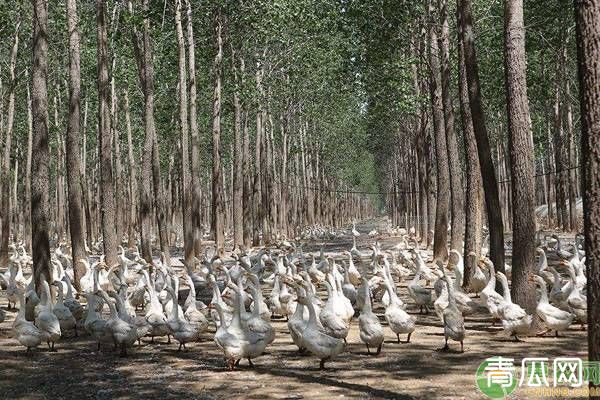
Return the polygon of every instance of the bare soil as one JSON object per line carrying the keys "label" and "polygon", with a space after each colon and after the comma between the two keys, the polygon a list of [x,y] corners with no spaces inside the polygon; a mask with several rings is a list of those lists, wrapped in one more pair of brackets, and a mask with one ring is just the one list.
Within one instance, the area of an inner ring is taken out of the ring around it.
{"label": "bare soil", "polygon": [[[438,352],[444,341],[442,324],[432,311],[427,315],[419,315],[406,292],[406,282],[402,282],[400,296],[409,304],[408,311],[417,316],[418,326],[409,344],[397,344],[395,336],[385,324],[382,307],[378,304],[375,312],[379,314],[386,331],[386,339],[380,356],[369,356],[358,335],[358,321],[353,319],[346,351],[334,360],[327,363],[327,370],[319,371],[319,360],[309,355],[298,355],[284,320],[274,319],[273,324],[277,331],[276,339],[264,355],[254,360],[253,369],[243,360],[239,369],[231,372],[227,370],[221,354],[212,340],[213,327],[200,343],[188,345],[188,351],[179,352],[175,341],[169,345],[163,337],[151,345],[149,338],[131,350],[128,358],[122,358],[108,346],[97,352],[95,343],[87,336],[61,339],[55,353],[40,347],[30,355],[12,337],[11,326],[17,312],[9,310],[7,318],[0,326],[0,399],[213,399],[228,398],[251,399],[330,399],[335,398],[402,399],[469,399],[486,398],[475,387],[475,370],[485,358],[493,356],[513,357],[518,364],[523,357],[587,357],[586,332],[574,326],[561,337],[529,337],[520,342],[513,342],[505,336],[499,326],[492,327],[490,319],[483,314],[466,318],[467,333],[464,353],[459,353],[460,344],[452,342],[450,352]],[[325,251],[340,251],[351,248],[350,238],[325,242]],[[380,236],[384,249],[398,243],[399,239]],[[358,247],[364,249],[375,240],[362,234]],[[375,225],[381,227],[381,221],[358,227],[365,234]],[[6,297],[0,292],[0,306],[6,311]],[[304,247],[309,251],[317,251],[321,244]],[[524,398],[517,389],[513,397]]]}

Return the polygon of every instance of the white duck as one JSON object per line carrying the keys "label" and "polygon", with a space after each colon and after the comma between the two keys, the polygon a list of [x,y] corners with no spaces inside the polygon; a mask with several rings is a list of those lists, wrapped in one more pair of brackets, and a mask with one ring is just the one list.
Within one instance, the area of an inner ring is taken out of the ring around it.
{"label": "white duck", "polygon": [[439,350],[444,351],[449,351],[448,339],[452,339],[461,343],[461,354],[464,350],[463,344],[465,336],[464,318],[457,306],[454,298],[452,285],[444,278],[447,286],[448,300],[448,306],[443,311],[444,334],[445,340],[445,345]]}
{"label": "white duck", "polygon": [[342,287],[342,292],[345,297],[349,300],[352,305],[355,305],[356,301],[357,293],[357,291],[350,279],[348,268],[346,268],[344,272],[344,279]]}
{"label": "white duck", "polygon": [[431,290],[423,287],[419,283],[421,276],[421,272],[418,267],[413,280],[409,283],[408,288],[408,292],[410,296],[415,302],[419,307],[419,313],[422,313],[424,308],[426,315],[428,312],[428,305],[432,305],[432,294]]}
{"label": "white duck", "polygon": [[110,334],[116,346],[120,347],[120,356],[123,357],[127,356],[127,348],[132,346],[138,338],[134,327],[119,317],[116,307],[113,300],[109,298],[108,294],[103,290],[99,288],[97,295],[101,296],[109,307],[110,312],[110,316],[105,322],[105,328]]}
{"label": "white duck", "polygon": [[363,285],[361,286],[366,291],[365,295],[365,299],[359,318],[359,335],[361,340],[366,346],[369,354],[371,354],[370,347],[376,348],[376,355],[380,353],[384,338],[384,331],[378,317],[372,312],[371,295],[370,289],[368,285],[367,280],[363,277]]}
{"label": "white duck", "polygon": [[84,316],[84,309],[82,305],[75,298],[73,294],[74,289],[71,283],[71,281],[67,274],[62,278],[67,287],[67,293],[64,299],[64,303],[69,309],[77,321],[83,320]]}
{"label": "white duck", "polygon": [[483,265],[489,269],[489,273],[490,277],[486,286],[481,292],[481,298],[483,302],[487,308],[493,319],[493,326],[496,321],[500,319],[500,311],[504,306],[504,298],[500,294],[496,292],[495,288],[496,284],[496,279],[494,266],[492,262],[487,257],[483,257],[481,261]]}
{"label": "white duck", "polygon": [[351,253],[347,251],[343,252],[348,256],[348,267],[347,269],[349,280],[354,286],[360,285],[362,281],[362,278],[360,273],[356,267],[354,263],[353,258]]}
{"label": "white duck", "polygon": [[338,300],[338,295],[330,283],[326,281],[325,284],[328,294],[328,298],[324,306],[321,310],[319,315],[319,319],[323,327],[326,334],[332,337],[345,340],[348,334],[350,327],[349,323],[344,319],[345,308]]}
{"label": "white duck", "polygon": [[184,317],[191,323],[196,324],[201,331],[205,331],[208,327],[208,321],[205,315],[198,308],[196,298],[196,292],[193,281],[189,275],[186,277],[190,291],[188,297],[186,301],[187,307],[184,313]]}
{"label": "white duck", "polygon": [[42,296],[40,302],[35,309],[35,325],[38,327],[42,334],[42,339],[47,342],[49,348],[53,351],[55,350],[54,346],[56,341],[61,337],[61,332],[60,323],[53,311],[53,305],[50,291],[48,283],[44,280],[42,280]]}
{"label": "white duck", "polygon": [[385,317],[390,328],[397,336],[398,343],[400,343],[399,334],[408,334],[407,339],[405,343],[410,343],[410,338],[415,328],[416,318],[405,312],[397,295],[392,289],[390,282],[386,279],[384,279],[384,283],[390,297],[390,304],[386,306]]}
{"label": "white duck", "polygon": [[25,319],[25,312],[26,308],[25,303],[25,297],[22,291],[19,294],[19,311],[13,323],[13,337],[15,337],[19,343],[27,348],[27,353],[30,353],[31,349],[38,347],[41,343],[45,336],[37,326],[31,322]]}
{"label": "white duck", "polygon": [[[215,341],[219,347],[223,350],[228,363],[229,368],[233,369],[234,365],[239,365],[239,361],[243,358],[248,359],[250,366],[253,366],[252,359],[257,357],[263,353],[267,343],[264,335],[251,331],[242,323],[241,312],[244,305],[240,284],[232,287],[236,294],[235,299],[233,317],[228,327],[223,322],[215,335]],[[217,312],[222,313],[221,307],[217,304]],[[220,319],[223,320],[222,314]],[[225,331],[221,330],[225,327]]]}
{"label": "white duck", "polygon": [[110,290],[107,294],[114,299],[117,312],[119,318],[128,323],[135,331],[133,334],[140,345],[141,343],[141,338],[147,335],[150,330],[150,327],[145,318],[145,316],[137,316],[135,310],[128,301],[125,296],[126,296],[125,289],[127,285],[123,283],[119,293]]}
{"label": "white duck", "polygon": [[541,295],[536,310],[537,314],[547,327],[547,330],[539,335],[542,335],[549,332],[554,329],[557,338],[559,335],[559,331],[565,331],[572,323],[575,315],[565,311],[561,310],[553,305],[549,304],[548,300],[546,284],[542,277],[535,275],[533,278],[540,288]]}
{"label": "white duck", "polygon": [[250,286],[251,292],[256,294],[256,296],[253,295],[253,300],[250,308],[253,313],[255,312],[255,308],[257,309],[256,311],[261,318],[266,321],[270,321],[270,313],[269,309],[264,300],[261,289],[260,284],[259,278],[253,273],[247,273],[247,277],[251,280],[251,286],[253,286],[254,290]]}
{"label": "white duck", "polygon": [[[197,325],[191,323],[184,319],[180,319],[180,311],[179,307],[173,307],[173,311],[168,320],[168,325],[170,330],[170,334],[179,342],[179,346],[178,351],[180,351],[182,347],[186,349],[185,343],[198,341],[202,332]],[[175,301],[177,299],[177,295],[173,287],[167,286],[166,289]]]}
{"label": "white duck", "polygon": [[6,295],[8,303],[8,309],[11,310],[11,302],[12,304],[12,308],[14,309],[18,301],[20,296],[23,289],[22,285],[18,283],[16,278],[17,276],[17,268],[9,268],[8,272],[10,272],[6,289]]}
{"label": "white duck", "polygon": [[165,315],[161,304],[158,298],[153,284],[148,275],[147,271],[142,270],[146,280],[149,284],[145,286],[149,293],[150,305],[146,313],[145,318],[150,327],[150,330],[148,334],[151,338],[152,342],[154,342],[154,337],[167,336],[170,332],[167,319]]}
{"label": "white duck", "polygon": [[432,269],[427,266],[420,253],[420,252],[415,249],[411,249],[411,251],[414,256],[414,262],[416,266],[416,273],[420,273],[422,277],[426,280],[427,284],[436,280],[437,276]]}
{"label": "white duck", "polygon": [[549,294],[549,299],[552,304],[565,311],[569,311],[569,307],[567,301],[569,295],[573,289],[575,285],[573,281],[569,280],[564,284],[563,283],[561,277],[557,271],[552,267],[548,268],[548,270],[553,276],[553,280],[552,287]]}
{"label": "white duck", "polygon": [[[302,332],[307,323],[307,319],[305,319],[305,306],[301,303],[299,301],[295,311],[287,321],[287,325],[294,344],[298,347],[298,351],[300,354],[304,353],[306,349],[303,343],[302,336]],[[302,292],[305,297],[306,293],[303,289],[298,286],[294,286],[298,297],[298,292]]]}
{"label": "white duck", "polygon": [[84,323],[84,328],[97,342],[97,347],[99,351],[102,343],[109,343],[113,341],[112,333],[107,328],[106,321],[99,316],[96,310],[97,307],[96,302],[99,297],[92,293],[83,293],[83,295],[87,300],[87,310],[86,319]]}
{"label": "white duck", "polygon": [[94,279],[94,275],[93,270],[89,263],[87,259],[80,259],[79,262],[83,265],[85,269],[85,273],[80,279],[80,287],[83,292],[93,292]]}
{"label": "white duck", "polygon": [[333,337],[325,333],[320,330],[317,321],[317,317],[314,305],[301,291],[298,294],[298,302],[308,308],[309,312],[309,318],[307,323],[302,332],[302,341],[307,350],[312,354],[316,356],[320,359],[320,369],[325,369],[325,362],[333,358],[339,354],[344,350],[344,341],[341,339]]}
{"label": "white duck", "polygon": [[77,325],[76,320],[69,308],[65,305],[64,300],[62,282],[60,281],[55,281],[51,284],[57,287],[57,292],[58,298],[56,303],[53,307],[53,311],[55,315],[58,319],[60,325],[61,333],[69,330],[73,330],[76,337],[78,335],[77,330]]}
{"label": "white duck", "polygon": [[503,286],[504,296],[504,305],[499,310],[499,314],[504,330],[509,336],[513,336],[516,341],[519,341],[517,334],[527,334],[530,330],[532,320],[532,316],[527,314],[521,306],[512,302],[508,281],[505,275],[501,272],[496,272],[496,276]]}
{"label": "white duck", "polygon": [[473,265],[473,269],[469,280],[469,287],[470,291],[475,293],[478,298],[480,293],[487,286],[488,280],[486,276],[483,272],[477,260],[477,256],[475,252],[470,252],[467,256],[469,259],[472,258],[474,259]]}
{"label": "white duck", "polygon": [[258,304],[258,306],[252,308],[252,312],[244,322],[248,331],[255,334],[264,336],[264,339],[267,345],[271,344],[275,338],[275,331],[269,322],[264,319],[261,315],[261,308],[260,304],[263,303],[262,294],[260,290],[260,286],[255,286],[258,282],[258,278],[251,274],[248,275],[255,280],[248,286],[252,294],[253,304]]}
{"label": "white duck", "polygon": [[576,275],[571,263],[566,267],[572,282],[575,282],[572,290],[568,296],[566,301],[572,313],[576,315],[577,318],[581,324],[581,329],[584,330],[584,325],[587,321],[587,296],[581,293],[580,289],[576,283]]}

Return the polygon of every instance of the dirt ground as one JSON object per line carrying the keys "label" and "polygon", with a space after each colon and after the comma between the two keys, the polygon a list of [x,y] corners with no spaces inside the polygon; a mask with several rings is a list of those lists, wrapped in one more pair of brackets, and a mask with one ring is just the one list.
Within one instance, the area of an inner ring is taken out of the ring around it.
{"label": "dirt ground", "polygon": [[[435,350],[443,345],[443,328],[435,313],[419,315],[406,291],[406,282],[401,283],[400,296],[409,304],[408,312],[417,316],[417,328],[408,344],[397,344],[395,336],[386,325],[381,305],[376,304],[375,312],[379,315],[386,332],[386,339],[380,356],[369,356],[358,335],[358,321],[354,318],[345,352],[327,364],[327,370],[319,372],[319,362],[315,357],[298,355],[284,320],[273,320],[277,338],[264,355],[254,360],[255,367],[251,369],[243,360],[239,370],[227,372],[221,353],[212,340],[214,327],[206,333],[202,341],[188,346],[188,351],[177,352],[177,343],[167,344],[163,338],[151,345],[147,339],[131,350],[129,358],[121,358],[108,347],[98,351],[88,336],[62,339],[57,345],[58,351],[53,354],[40,346],[30,357],[12,337],[11,328],[16,313],[9,310],[7,318],[0,326],[0,399],[213,399],[228,398],[251,399],[328,399],[337,398],[384,399],[469,399],[486,398],[475,387],[475,370],[485,358],[493,356],[513,357],[518,364],[523,357],[585,357],[587,352],[586,332],[574,326],[561,337],[530,337],[516,343],[505,337],[499,326],[491,327],[491,320],[484,315],[466,317],[465,353],[457,353],[461,345],[451,342],[451,352],[443,353]],[[358,246],[364,251],[373,240],[366,235],[375,222],[380,226],[381,220],[359,226],[362,233]],[[347,238],[325,243],[325,251],[350,249],[352,243]],[[380,238],[384,249],[399,242],[399,238]],[[0,293],[0,306],[6,311],[6,297]],[[512,398],[526,398],[517,389]],[[312,244],[308,250],[316,251],[321,244]]]}

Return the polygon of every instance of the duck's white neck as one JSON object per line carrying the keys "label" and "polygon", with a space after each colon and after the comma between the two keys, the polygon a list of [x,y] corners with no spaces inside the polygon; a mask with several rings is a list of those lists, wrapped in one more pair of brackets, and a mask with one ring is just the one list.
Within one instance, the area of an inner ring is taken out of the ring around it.
{"label": "duck's white neck", "polygon": [[504,276],[500,276],[499,278],[503,288],[504,296],[503,294],[504,300],[508,303],[512,303],[510,291],[508,284],[507,278]]}

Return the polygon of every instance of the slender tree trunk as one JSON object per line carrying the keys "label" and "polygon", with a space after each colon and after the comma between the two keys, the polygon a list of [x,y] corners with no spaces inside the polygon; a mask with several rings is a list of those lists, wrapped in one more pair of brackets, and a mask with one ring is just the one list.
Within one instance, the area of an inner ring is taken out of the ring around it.
{"label": "slender tree trunk", "polygon": [[[253,229],[252,212],[252,203],[250,200],[252,197],[252,181],[250,173],[251,162],[250,157],[250,143],[248,121],[248,113],[244,112],[244,118],[242,160],[243,180],[243,196],[245,200],[243,202],[243,243],[246,248],[250,248],[252,245],[252,233]],[[241,71],[243,76],[243,59]]]}
{"label": "slender tree trunk", "polygon": [[471,5],[471,0],[458,0],[458,11],[460,15],[459,22],[463,28],[459,30],[464,51],[465,67],[468,86],[469,100],[479,159],[484,190],[488,223],[490,232],[490,257],[495,266],[497,271],[504,272],[504,231],[498,192],[498,186],[494,167],[491,156],[489,141],[481,99],[478,68],[475,50]]}
{"label": "slender tree trunk", "polygon": [[[563,80],[566,79],[565,69],[566,57],[566,47],[564,38],[559,52],[557,65],[554,110],[554,140],[555,162],[555,168],[556,172],[555,176],[556,198],[557,216],[561,227],[564,231],[568,230],[569,221],[567,207],[566,203],[567,199],[567,182],[566,177],[567,161],[566,163],[568,149],[565,145],[563,126],[563,114],[564,108],[561,104],[561,89],[563,86]],[[564,102],[564,95],[562,97]]]}
{"label": "slender tree trunk", "polygon": [[32,0],[33,6],[33,36],[32,43],[33,49],[32,72],[32,98],[33,136],[32,151],[36,156],[31,161],[31,208],[33,272],[36,288],[40,290],[42,280],[51,280],[50,265],[50,255],[48,225],[49,182],[48,113],[47,84],[48,30],[47,31],[48,16],[46,0]]}
{"label": "slender tree trunk", "polygon": [[241,106],[239,94],[239,79],[236,63],[235,52],[232,45],[231,49],[232,55],[232,60],[235,86],[233,94],[234,116],[234,141],[233,164],[233,220],[234,242],[234,249],[243,246],[243,212],[244,208],[243,187],[243,157],[242,153],[243,141],[242,135]]}
{"label": "slender tree trunk", "polygon": [[451,84],[451,76],[449,42],[449,28],[448,19],[447,0],[439,0],[439,4],[441,25],[440,46],[441,70],[441,83],[444,118],[449,170],[451,199],[452,199],[451,214],[451,233],[450,248],[459,250],[462,246],[465,229],[465,196],[463,190],[462,173],[462,169],[460,164],[458,144],[455,132],[454,119],[454,109],[452,101]]}
{"label": "slender tree trunk", "polygon": [[527,94],[525,40],[525,30],[523,18],[523,0],[505,0],[505,78],[507,93],[507,108],[512,190],[513,220],[513,241],[511,294],[515,302],[523,307],[528,314],[535,315],[537,303],[535,284],[528,279],[534,268],[536,247],[535,240],[536,228],[535,211],[534,151]]}
{"label": "slender tree trunk", "polygon": [[[114,145],[114,180],[115,202],[115,227],[117,242],[118,246],[122,243],[124,228],[124,195],[122,175],[121,149],[120,148],[120,133],[118,125],[118,96],[115,85],[115,77],[113,72],[110,82],[110,91],[111,105],[110,109],[111,129],[111,135]],[[113,53],[112,71],[116,70],[116,58]]]}
{"label": "slender tree trunk", "polygon": [[212,207],[213,229],[216,247],[219,254],[224,253],[225,237],[225,225],[223,190],[223,179],[220,161],[221,156],[220,152],[221,116],[221,83],[223,48],[222,28],[223,24],[223,19],[220,7],[215,11],[214,20],[214,30],[215,36],[216,52],[213,63],[214,85],[213,99],[212,128],[212,189],[213,194]]}
{"label": "slender tree trunk", "polygon": [[[448,254],[447,243],[448,218],[449,198],[449,180],[448,155],[446,141],[446,136],[444,132],[444,113],[442,101],[442,95],[439,56],[437,37],[433,23],[429,26],[429,54],[430,76],[430,91],[433,116],[433,123],[435,142],[435,150],[437,169],[437,193],[436,191],[437,203],[435,221],[434,242],[433,257],[438,259],[445,260]],[[430,16],[433,22],[433,14],[434,12],[431,1],[429,7]]]}
{"label": "slender tree trunk", "polygon": [[137,227],[137,222],[138,208],[137,203],[138,193],[136,168],[137,170],[137,163],[134,157],[133,149],[131,120],[130,113],[129,98],[128,89],[123,89],[123,107],[125,115],[125,120],[127,136],[129,173],[129,189],[130,197],[128,229],[129,247],[135,245],[135,234]]}
{"label": "slender tree trunk", "polygon": [[182,0],[176,0],[175,9],[175,21],[178,51],[179,83],[179,121],[181,137],[181,153],[180,168],[182,180],[182,217],[184,241],[184,258],[186,263],[190,263],[194,255],[194,225],[192,209],[191,188],[191,181],[188,144],[189,140],[188,113],[187,80],[185,43],[181,20]]}
{"label": "slender tree trunk", "polygon": [[191,200],[194,235],[194,248],[196,256],[200,256],[202,250],[201,213],[200,215],[201,201],[201,195],[200,188],[201,184],[200,177],[201,173],[200,168],[200,141],[197,118],[197,97],[196,78],[195,55],[195,46],[192,15],[192,0],[187,0],[187,24],[188,46],[188,60],[189,74],[188,78],[189,92],[189,123],[191,138]]}
{"label": "slender tree trunk", "polygon": [[98,119],[100,163],[100,180],[101,212],[103,243],[106,265],[111,266],[118,264],[117,255],[117,248],[118,244],[115,227],[115,207],[114,186],[112,166],[112,137],[110,127],[109,92],[108,59],[107,50],[106,7],[105,0],[96,0],[97,42],[98,80]]}
{"label": "slender tree trunk", "polygon": [[81,135],[80,126],[81,83],[80,70],[80,43],[78,27],[77,5],[75,0],[67,0],[67,19],[69,38],[69,119],[66,141],[66,150],[69,215],[69,223],[74,271],[74,285],[79,290],[79,280],[85,273],[85,267],[78,260],[87,259],[84,240],[84,218],[82,204],[81,165],[80,159],[79,140]]}
{"label": "slender tree trunk", "polygon": [[[31,228],[32,230],[31,221],[31,185],[32,157],[33,135],[33,126],[32,103],[30,89],[30,85],[27,83],[27,123],[28,127],[27,148],[27,153],[24,188],[24,236],[24,245],[28,252],[31,252]],[[27,75],[26,80],[29,81],[29,76],[27,71]]]}
{"label": "slender tree trunk", "polygon": [[[587,291],[588,323],[588,358],[591,362],[600,360],[600,307],[597,306],[600,301],[600,66],[600,26],[598,22],[600,18],[600,1],[596,0],[585,1],[581,0],[575,0],[576,33],[581,124],[582,187],[584,214],[584,229],[586,256],[586,267],[588,283]],[[595,386],[590,379],[590,387]],[[599,395],[589,397],[599,399]]]}
{"label": "slender tree trunk", "polygon": [[571,103],[571,93],[569,80],[567,78],[566,83],[566,93],[565,97],[566,109],[566,126],[568,141],[568,150],[569,170],[564,172],[568,178],[569,215],[570,225],[570,230],[576,232],[577,228],[576,194],[577,182],[575,172],[575,167],[577,163],[575,151],[575,141],[573,127],[573,119]]}
{"label": "slender tree trunk", "polygon": [[[481,254],[482,227],[483,207],[483,194],[481,173],[477,151],[477,144],[474,131],[470,108],[465,66],[463,47],[462,41],[459,40],[458,46],[459,58],[459,75],[460,93],[461,115],[465,153],[466,187],[467,185],[465,211],[466,209],[466,217],[464,247],[464,264],[463,287],[468,290],[470,283],[470,278],[478,261]],[[468,256],[472,252],[476,253],[476,257]],[[461,25],[459,22],[458,26],[460,30]]]}
{"label": "slender tree trunk", "polygon": [[[20,21],[17,21],[15,31],[13,44],[10,57],[9,71],[11,79],[9,85],[7,118],[5,130],[6,132],[4,142],[4,151],[2,161],[1,181],[2,193],[1,197],[2,209],[2,220],[0,250],[0,265],[8,265],[8,254],[10,235],[11,209],[10,198],[10,162],[15,110],[15,87],[17,82],[15,73],[19,40],[19,35]],[[14,227],[16,233],[17,227]]]}
{"label": "slender tree trunk", "polygon": [[161,181],[160,166],[159,148],[156,134],[153,135],[152,160],[152,174],[155,204],[155,210],[158,229],[160,249],[164,259],[163,262],[170,267],[171,263],[169,243],[169,238],[168,234],[169,230],[167,215],[167,200],[164,186]]}
{"label": "slender tree trunk", "polygon": [[[150,182],[152,182],[152,165],[155,129],[154,112],[154,80],[151,41],[150,34],[150,23],[147,11],[149,7],[148,0],[143,0],[142,4],[144,19],[144,27],[141,40],[135,28],[132,33],[132,39],[138,70],[140,85],[144,94],[144,123],[145,137],[143,146],[141,176],[143,184],[140,185],[140,205],[139,214],[140,222],[141,252],[142,256],[148,263],[152,263],[152,245],[151,241],[152,223],[152,188]],[[132,1],[128,0],[129,13],[133,13]]]}

